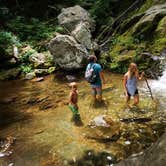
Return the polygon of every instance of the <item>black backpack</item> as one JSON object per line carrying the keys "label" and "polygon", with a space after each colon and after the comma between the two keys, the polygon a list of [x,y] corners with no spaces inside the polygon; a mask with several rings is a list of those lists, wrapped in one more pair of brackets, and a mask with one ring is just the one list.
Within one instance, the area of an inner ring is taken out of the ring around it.
{"label": "black backpack", "polygon": [[85,79],[90,83],[95,83],[96,81],[97,76],[94,69],[95,65],[94,63],[93,65],[92,65],[86,70],[85,75]]}

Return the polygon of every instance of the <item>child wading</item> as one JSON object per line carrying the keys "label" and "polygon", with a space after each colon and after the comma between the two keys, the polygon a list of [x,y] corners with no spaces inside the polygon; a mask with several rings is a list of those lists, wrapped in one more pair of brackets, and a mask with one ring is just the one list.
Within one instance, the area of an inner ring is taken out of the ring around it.
{"label": "child wading", "polygon": [[138,66],[134,63],[132,63],[129,65],[128,72],[124,75],[123,84],[125,91],[126,100],[127,106],[131,107],[130,106],[129,103],[131,95],[132,96],[134,97],[134,101],[133,105],[137,105],[139,102],[139,95],[137,87],[137,81],[142,79],[144,74],[144,73],[143,71],[139,77],[139,75],[137,67]]}
{"label": "child wading", "polygon": [[73,82],[68,85],[72,88],[71,89],[69,97],[69,103],[68,107],[69,107],[73,114],[73,120],[79,120],[80,119],[80,115],[78,111],[78,105],[77,104],[78,100],[78,96],[77,83],[75,82]]}

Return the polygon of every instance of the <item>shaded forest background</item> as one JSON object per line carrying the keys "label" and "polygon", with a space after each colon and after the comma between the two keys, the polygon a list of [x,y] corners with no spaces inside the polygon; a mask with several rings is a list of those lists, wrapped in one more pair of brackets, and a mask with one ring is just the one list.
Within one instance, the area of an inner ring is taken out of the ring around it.
{"label": "shaded forest background", "polygon": [[[29,45],[38,52],[47,51],[47,43],[54,37],[56,32],[63,34],[64,29],[58,23],[57,17],[60,13],[62,8],[70,7],[75,5],[79,5],[85,9],[90,13],[96,24],[95,30],[92,34],[92,38],[100,45],[103,50],[107,47],[107,53],[103,53],[100,59],[100,62],[104,67],[116,72],[124,73],[127,69],[129,62],[134,61],[139,64],[141,70],[146,70],[150,68],[149,74],[154,66],[157,68],[158,73],[161,73],[161,67],[157,65],[150,60],[139,55],[145,52],[152,58],[153,55],[160,56],[165,48],[166,41],[165,38],[165,18],[160,22],[161,19],[165,16],[164,12],[159,15],[157,20],[150,22],[143,27],[142,24],[133,36],[133,27],[151,6],[164,4],[166,0],[157,0],[159,1],[151,0],[100,0],[50,0],[9,0],[11,1],[1,0],[0,3],[0,18],[1,22],[0,27],[0,61],[6,63],[0,63],[0,69],[7,69],[13,67],[18,66],[18,63],[10,63],[6,61],[12,57],[12,45],[14,44],[18,47],[23,47],[28,44]],[[23,73],[30,73],[34,68],[27,62],[29,57],[33,51],[30,51],[21,56],[19,67]],[[157,77],[151,74],[151,77]]]}

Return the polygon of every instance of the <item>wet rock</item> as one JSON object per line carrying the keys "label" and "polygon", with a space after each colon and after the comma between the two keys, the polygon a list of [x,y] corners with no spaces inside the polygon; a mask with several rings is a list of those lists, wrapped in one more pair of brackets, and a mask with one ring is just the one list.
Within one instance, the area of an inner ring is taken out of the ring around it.
{"label": "wet rock", "polygon": [[140,166],[144,165],[142,166],[164,166],[166,162],[166,138],[165,140],[166,134],[163,134],[163,135],[157,142],[144,152],[143,152],[142,156],[140,153],[141,156],[138,156],[136,155],[125,160],[120,162],[120,163],[114,165],[119,166],[132,166],[136,165]]}
{"label": "wet rock", "polygon": [[85,62],[88,57],[88,53],[86,49],[83,45],[78,44],[72,36],[64,35],[58,35],[50,41],[49,46],[48,45],[49,50],[53,56],[54,57],[54,61],[55,65],[57,65],[61,68],[66,70],[70,70],[79,69],[83,67]]}
{"label": "wet rock", "polygon": [[4,139],[0,139],[0,158],[3,157],[11,155],[13,153],[10,149],[11,145],[13,144],[16,139],[15,137],[9,136],[8,137]]}
{"label": "wet rock", "polygon": [[36,75],[35,72],[29,72],[31,73],[27,73],[25,76],[25,79],[29,80],[33,79]]}
{"label": "wet rock", "polygon": [[101,115],[96,117],[91,121],[90,121],[89,125],[88,125],[90,129],[87,129],[87,131],[86,138],[91,139],[93,139],[101,143],[105,143],[113,141],[117,141],[120,137],[120,127],[119,123],[113,121],[111,117],[108,117],[104,115]]}
{"label": "wet rock", "polygon": [[39,78],[35,78],[31,81],[34,82],[39,82],[44,80],[44,77],[37,77]]}
{"label": "wet rock", "polygon": [[141,118],[135,117],[131,118],[126,118],[120,119],[121,122],[125,122],[128,123],[132,122],[143,123],[151,121],[151,118],[146,118],[142,117],[144,118],[139,117]]}
{"label": "wet rock", "polygon": [[[157,79],[159,75],[160,76],[162,74],[163,66],[161,64],[161,60],[159,56],[156,56],[152,54],[149,52],[143,52],[139,57],[137,60],[137,63],[142,65],[139,65],[140,70],[144,70],[145,71],[146,69],[146,76],[147,76],[151,78]],[[148,69],[147,67],[148,65]]]}
{"label": "wet rock", "polygon": [[66,75],[67,80],[71,82],[76,80],[76,77],[72,75]]}
{"label": "wet rock", "polygon": [[144,14],[142,12],[141,14],[137,14],[126,20],[121,24],[120,25],[119,29],[118,27],[118,33],[119,31],[121,35],[123,33],[127,30],[125,29],[128,29],[132,26],[137,23]]}
{"label": "wet rock", "polygon": [[76,161],[72,161],[74,160],[68,162],[69,165],[72,166],[74,165],[79,166],[108,166],[106,165],[110,166],[113,165],[116,161],[117,160],[115,156],[107,152],[103,152],[105,151],[97,153],[92,150],[87,150],[89,151],[86,151],[84,155],[80,158],[79,157]]}
{"label": "wet rock", "polygon": [[94,21],[91,17],[90,19],[90,14],[84,9],[81,7],[77,5],[76,6],[67,8],[63,8],[61,13],[58,17],[58,21],[60,25],[64,27],[69,31],[71,32],[71,31],[75,29],[76,25],[77,25],[81,22],[86,22],[88,26],[88,28],[92,29],[93,31],[94,29]]}
{"label": "wet rock", "polygon": [[55,71],[55,67],[50,67],[47,69],[35,69],[34,71],[37,76],[47,75],[53,73]]}
{"label": "wet rock", "polygon": [[98,126],[109,127],[109,126],[105,120],[105,118],[104,120],[105,115],[101,115],[96,117],[95,117],[93,121],[94,121],[95,124],[93,125]]}
{"label": "wet rock", "polygon": [[46,103],[48,102],[44,103],[43,104],[39,106],[39,110],[45,110],[53,107],[53,104],[51,103]]}
{"label": "wet rock", "polygon": [[34,105],[38,103],[44,102],[49,100],[49,98],[48,100],[49,96],[44,96],[46,97],[31,97],[26,100],[25,103],[28,104]]}

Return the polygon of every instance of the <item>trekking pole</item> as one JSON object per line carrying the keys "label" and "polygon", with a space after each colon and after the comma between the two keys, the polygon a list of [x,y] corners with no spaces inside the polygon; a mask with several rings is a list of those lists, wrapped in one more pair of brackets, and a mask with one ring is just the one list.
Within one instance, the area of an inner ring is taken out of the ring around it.
{"label": "trekking pole", "polygon": [[148,88],[151,96],[151,99],[154,100],[154,97],[153,97],[151,88],[148,82],[146,77],[144,77]]}

